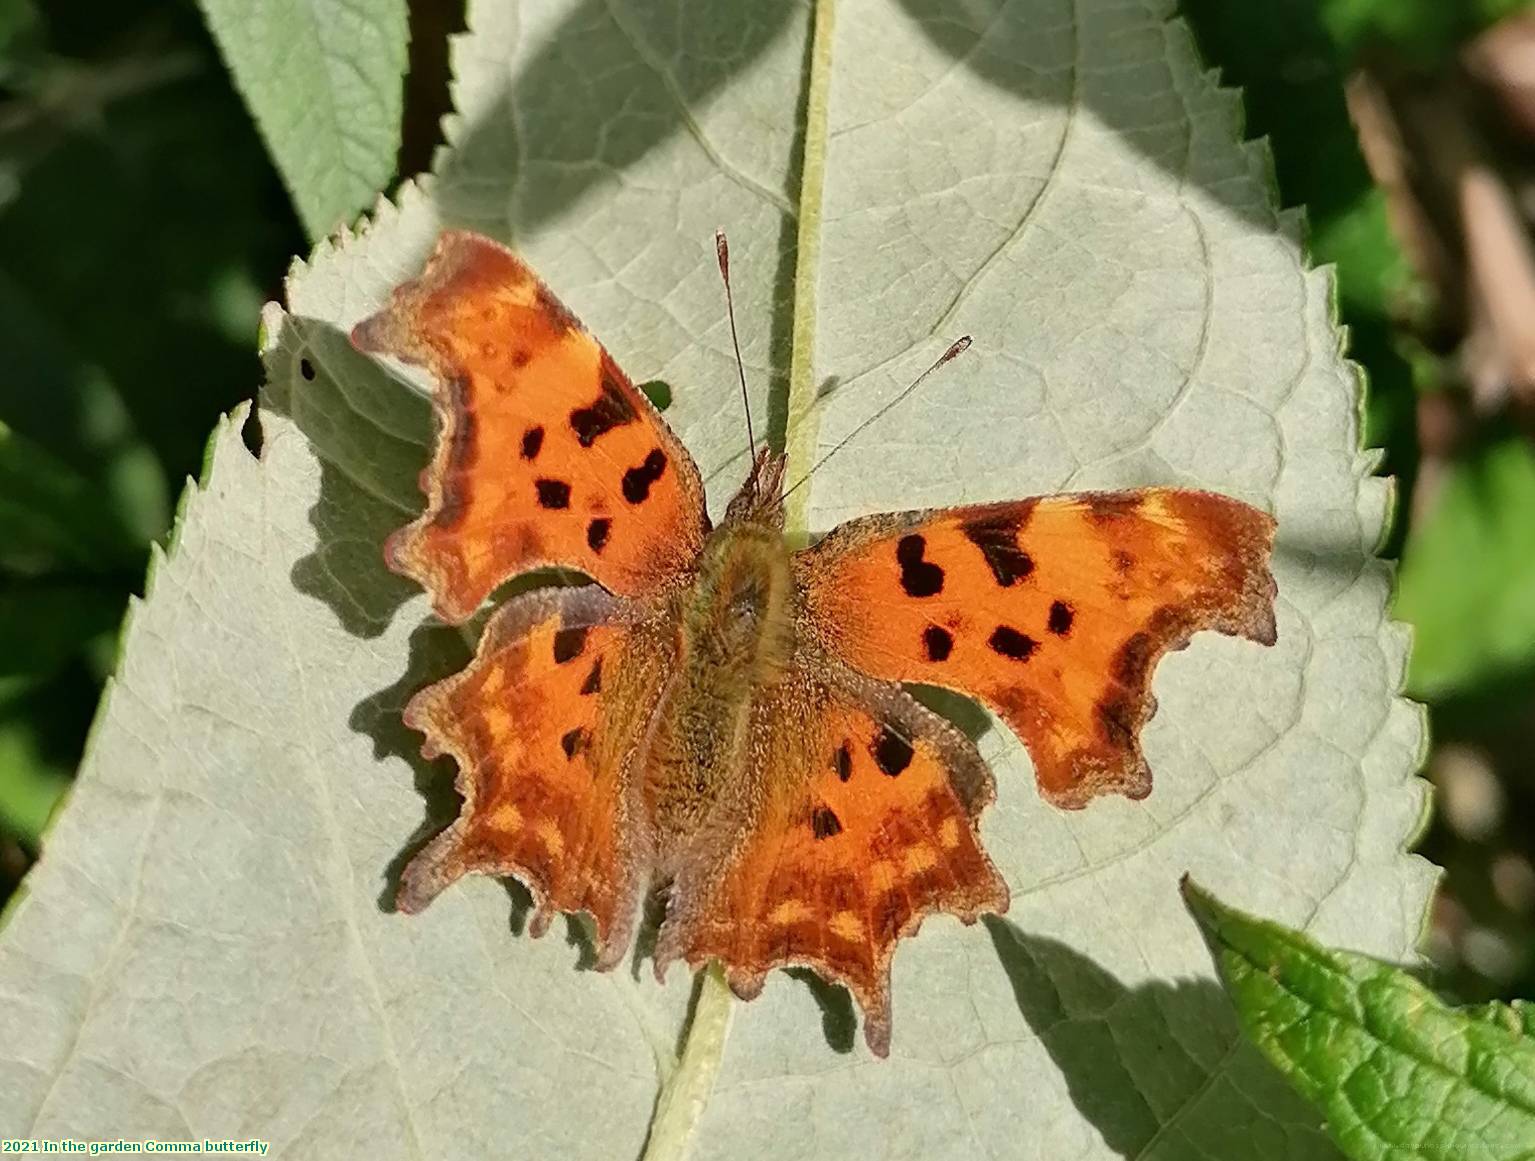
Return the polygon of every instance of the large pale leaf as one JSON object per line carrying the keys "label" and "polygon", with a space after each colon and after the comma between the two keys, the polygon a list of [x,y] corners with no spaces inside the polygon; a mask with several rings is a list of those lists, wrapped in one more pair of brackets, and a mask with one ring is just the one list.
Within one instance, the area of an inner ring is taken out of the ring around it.
{"label": "large pale leaf", "polygon": [[[259,461],[226,426],[141,608],[77,790],[10,920],[0,958],[0,1131],[25,1135],[259,1135],[290,1156],[636,1156],[659,1109],[652,1154],[715,1158],[1328,1157],[1315,1117],[1240,1037],[1176,891],[1185,869],[1232,900],[1334,941],[1390,958],[1412,955],[1432,871],[1401,852],[1422,818],[1420,715],[1397,697],[1406,641],[1384,618],[1388,572],[1370,556],[1389,498],[1357,444],[1358,384],[1339,354],[1327,273],[1306,271],[1294,221],[1271,205],[1265,154],[1240,142],[1236,102],[1204,73],[1169,5],[1029,0],[995,4],[640,5],[622,3],[476,4],[455,54],[459,115],[435,177],[293,272],[286,310],[269,308]],[[464,660],[464,638],[431,625],[422,596],[381,567],[379,541],[415,511],[429,425],[424,398],[349,351],[344,332],[419,266],[439,228],[451,222],[513,238],[637,379],[662,377],[676,389],[668,415],[701,462],[717,506],[742,474],[744,439],[711,243],[716,224],[730,229],[743,347],[759,411],[788,442],[798,470],[873,413],[959,332],[975,335],[973,351],[863,433],[796,495],[795,520],[814,531],[859,512],[1101,485],[1181,483],[1233,492],[1278,514],[1279,645],[1202,638],[1162,665],[1146,747],[1158,781],[1152,797],[1064,815],[1040,804],[1022,747],[996,727],[980,737],[1001,786],[983,833],[1014,891],[1010,915],[972,928],[936,919],[896,954],[892,1058],[868,1056],[843,993],[779,972],[758,1001],[729,1010],[707,986],[688,1026],[689,980],[580,971],[580,948],[524,936],[525,898],[484,878],[460,884],[418,918],[388,913],[393,876],[422,835],[454,812],[447,768],[422,764],[397,712],[408,692]]]}
{"label": "large pale leaf", "polygon": [[322,236],[354,218],[393,175],[399,146],[407,43],[407,6],[405,0],[199,0],[212,32],[311,237]]}

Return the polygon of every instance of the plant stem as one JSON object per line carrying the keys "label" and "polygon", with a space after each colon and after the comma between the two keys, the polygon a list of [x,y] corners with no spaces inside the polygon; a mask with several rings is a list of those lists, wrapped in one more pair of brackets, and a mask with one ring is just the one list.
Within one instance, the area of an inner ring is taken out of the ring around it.
{"label": "plant stem", "polygon": [[695,1129],[710,1095],[723,1053],[734,1003],[722,971],[716,962],[711,962],[700,977],[700,987],[687,1033],[685,1045],[676,1066],[662,1085],[648,1137],[641,1161],[683,1161],[690,1149]]}

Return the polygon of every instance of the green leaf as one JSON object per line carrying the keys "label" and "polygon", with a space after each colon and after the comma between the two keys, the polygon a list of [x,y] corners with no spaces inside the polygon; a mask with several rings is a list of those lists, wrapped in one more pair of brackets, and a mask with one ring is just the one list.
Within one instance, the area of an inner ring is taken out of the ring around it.
{"label": "green leaf", "polygon": [[[719,0],[662,17],[617,3],[485,3],[454,50],[458,111],[434,176],[312,256],[265,315],[261,458],[245,451],[238,414],[214,438],[210,466],[127,629],[123,660],[79,780],[0,942],[0,988],[29,1002],[0,1008],[0,1121],[48,1135],[251,1132],[296,1155],[628,1156],[761,1159],[909,1156],[1324,1158],[1334,1155],[1309,1110],[1241,1040],[1175,889],[1184,868],[1287,921],[1390,957],[1410,953],[1434,876],[1403,850],[1423,817],[1420,713],[1398,697],[1407,640],[1385,617],[1389,573],[1372,555],[1390,498],[1358,440],[1358,380],[1339,354],[1329,273],[1304,268],[1297,217],[1275,211],[1265,151],[1239,142],[1235,97],[1216,88],[1169,6],[1020,3],[987,10],[919,0],[744,6]],[[444,225],[468,225],[514,241],[634,378],[673,386],[667,417],[700,462],[716,514],[747,471],[747,450],[712,236],[725,227],[753,415],[792,452],[791,479],[888,402],[962,332],[972,350],[858,436],[793,496],[799,533],[864,513],[1091,487],[1175,483],[1231,492],[1278,514],[1279,644],[1271,649],[1206,634],[1158,667],[1159,714],[1144,734],[1155,793],[1063,814],[1040,803],[1023,747],[987,719],[971,723],[1000,783],[982,833],[1014,896],[1008,917],[971,928],[937,917],[895,953],[893,1055],[874,1061],[856,1036],[848,997],[806,973],[774,973],[760,999],[730,1007],[706,983],[690,1024],[691,980],[580,970],[582,929],[529,939],[525,894],[477,877],[410,919],[387,909],[399,866],[455,810],[447,767],[423,762],[398,708],[425,681],[463,666],[469,642],[432,621],[421,593],[382,567],[380,542],[421,507],[417,478],[431,435],[423,382],[402,383],[348,347],[347,330],[416,271]]]}
{"label": "green leaf", "polygon": [[311,238],[319,238],[348,222],[373,201],[393,175],[399,146],[408,33],[406,0],[364,0],[358,3],[329,3],[322,0],[198,0],[236,84],[246,100]]}
{"label": "green leaf", "polygon": [[1497,1001],[1464,1009],[1467,1015],[1506,1029],[1516,1036],[1535,1041],[1535,1001],[1516,1000],[1509,1004]]}
{"label": "green leaf", "polygon": [[0,829],[36,849],[49,817],[69,787],[71,767],[78,755],[68,742],[78,739],[84,723],[75,720],[74,709],[79,703],[72,681],[25,675],[0,677]]}
{"label": "green leaf", "polygon": [[19,675],[46,675],[55,671],[68,660],[86,652],[101,635],[114,632],[122,617],[126,596],[109,585],[94,585],[46,580],[32,588],[12,583],[0,591],[0,677]]}
{"label": "green leaf", "polygon": [[1395,611],[1416,628],[1416,643],[1411,670],[1411,688],[1416,697],[1435,698],[1481,686],[1535,663],[1535,492],[1535,451],[1523,436],[1510,432],[1480,445],[1449,465],[1429,513],[1418,522],[1404,552]]}
{"label": "green leaf", "polygon": [[[165,531],[170,515],[164,471],[140,436],[117,387],[101,369],[90,364],[15,282],[0,270],[0,338],[9,358],[0,386],[0,520],[6,526],[47,524],[68,540],[53,547],[68,564],[88,563],[97,569],[136,561],[149,540]],[[0,560],[30,550],[30,536],[0,547]]]}
{"label": "green leaf", "polygon": [[14,575],[34,577],[57,571],[111,574],[136,559],[141,550],[103,502],[101,487],[0,423],[0,566]]}
{"label": "green leaf", "polygon": [[33,0],[0,0],[0,84],[10,79],[12,59],[28,51],[39,38],[41,22]]}
{"label": "green leaf", "polygon": [[1436,0],[1323,0],[1318,9],[1336,44],[1344,53],[1355,53],[1387,44],[1401,53],[1427,63],[1443,62],[1467,39],[1498,20],[1528,8],[1528,0],[1471,0],[1447,5]]}
{"label": "green leaf", "polygon": [[1535,1155],[1535,1017],[1527,1005],[1494,1005],[1462,1012],[1447,1007],[1406,971],[1366,956],[1327,949],[1299,932],[1228,907],[1185,878],[1184,897],[1204,933],[1246,1033],[1306,1098],[1325,1112],[1332,1135],[1349,1157],[1362,1161],[1526,1161]]}
{"label": "green leaf", "polygon": [[670,407],[673,396],[672,387],[667,383],[660,380],[655,380],[639,384],[639,388],[659,411],[665,411]]}

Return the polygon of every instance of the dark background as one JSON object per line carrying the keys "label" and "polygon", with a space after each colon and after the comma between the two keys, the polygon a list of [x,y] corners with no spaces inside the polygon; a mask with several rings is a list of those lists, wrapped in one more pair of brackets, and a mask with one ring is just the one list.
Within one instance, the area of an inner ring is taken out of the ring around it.
{"label": "dark background", "polygon": [[[1457,1000],[1535,995],[1535,546],[1535,266],[1529,232],[1535,213],[1535,20],[1510,0],[1445,5],[1441,0],[1183,0],[1207,60],[1245,92],[1249,136],[1269,136],[1282,204],[1307,207],[1313,258],[1338,264],[1339,312],[1370,385],[1366,434],[1400,489],[1386,554],[1404,560],[1398,612],[1418,633],[1409,692],[1428,704],[1434,743],[1426,772],[1438,786],[1435,820],[1418,849],[1446,869],[1429,940],[1440,989]],[[141,592],[150,543],[165,541],[186,477],[198,474],[211,425],[262,381],[255,348],[260,303],[280,297],[283,272],[309,244],[193,3],[172,0],[0,0],[0,449],[0,899],[13,892],[81,755],[129,594]],[[463,26],[462,0],[411,4],[411,63],[399,173],[427,169],[447,102],[446,36]]]}

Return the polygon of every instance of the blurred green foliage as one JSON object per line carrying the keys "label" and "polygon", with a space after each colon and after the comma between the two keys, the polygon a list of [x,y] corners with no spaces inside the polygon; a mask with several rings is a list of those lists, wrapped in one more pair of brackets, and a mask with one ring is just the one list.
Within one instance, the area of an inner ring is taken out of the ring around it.
{"label": "blurred green foliage", "polygon": [[[1313,258],[1336,265],[1340,320],[1349,328],[1349,352],[1369,376],[1365,443],[1385,450],[1384,471],[1396,477],[1399,497],[1409,496],[1416,483],[1419,458],[1416,421],[1418,391],[1443,389],[1437,366],[1403,330],[1415,321],[1422,295],[1388,224],[1385,197],[1370,179],[1345,102],[1344,83],[1362,55],[1388,56],[1417,68],[1450,67],[1465,39],[1526,4],[1526,0],[1487,0],[1448,5],[1436,0],[1278,0],[1264,5],[1233,5],[1220,0],[1185,0],[1183,7],[1208,58],[1221,65],[1225,82],[1243,87],[1249,133],[1270,138],[1282,203],[1307,209]],[[1409,691],[1424,699],[1470,690],[1508,674],[1513,662],[1535,660],[1535,554],[1530,537],[1501,538],[1530,511],[1529,475],[1517,461],[1531,461],[1529,445],[1493,430],[1478,437],[1450,469],[1449,488],[1419,529],[1410,528],[1402,509],[1385,551],[1403,558],[1403,578],[1395,613],[1418,628]]]}
{"label": "blurred green foliage", "polygon": [[1408,58],[1426,64],[1439,64],[1467,39],[1498,20],[1526,8],[1528,0],[1323,0],[1315,5],[1329,38],[1342,55],[1349,55],[1381,44]]}
{"label": "blurred green foliage", "polygon": [[[1224,83],[1242,87],[1249,135],[1270,139],[1281,204],[1304,208],[1308,216],[1310,249],[1315,262],[1336,264],[1340,321],[1349,328],[1349,355],[1368,371],[1370,389],[1367,397],[1366,444],[1386,450],[1384,470],[1397,477],[1400,490],[1410,490],[1415,474],[1417,450],[1412,372],[1395,339],[1395,322],[1410,291],[1410,273],[1388,226],[1384,197],[1374,184],[1362,157],[1345,102],[1343,86],[1350,69],[1350,53],[1328,30],[1343,8],[1391,7],[1391,0],[1372,5],[1363,0],[1273,0],[1267,4],[1235,5],[1222,0],[1184,0],[1183,9],[1207,58],[1220,66]],[[1404,529],[1399,522],[1388,547],[1399,550]]]}
{"label": "blurred green foliage", "polygon": [[1383,469],[1397,478],[1399,506],[1386,551],[1403,559],[1395,615],[1416,629],[1408,691],[1429,703],[1436,746],[1449,739],[1486,757],[1492,806],[1502,820],[1483,836],[1460,835],[1442,810],[1420,849],[1448,870],[1445,901],[1461,930],[1435,939],[1442,951],[1470,926],[1514,949],[1497,974],[1448,955],[1442,984],[1463,998],[1535,994],[1535,937],[1529,913],[1513,914],[1505,884],[1535,860],[1534,787],[1527,758],[1535,694],[1535,453],[1528,439],[1499,424],[1483,425],[1444,469],[1436,502],[1413,524],[1409,504],[1421,465],[1416,422],[1421,392],[1462,389],[1418,337],[1432,291],[1418,284],[1388,224],[1385,195],[1371,182],[1346,105],[1344,84],[1364,60],[1432,78],[1454,69],[1463,43],[1498,19],[1528,7],[1527,0],[1483,0],[1457,5],[1435,0],[1278,0],[1256,6],[1218,0],[1182,0],[1207,59],[1221,67],[1225,82],[1243,87],[1249,134],[1270,138],[1282,204],[1306,207],[1313,259],[1336,264],[1340,320],[1349,330],[1349,352],[1368,377],[1365,443],[1385,450]]}
{"label": "blurred green foliage", "polygon": [[103,682],[114,662],[116,633],[128,595],[142,587],[148,545],[166,535],[176,492],[199,466],[204,442],[216,416],[249,394],[260,373],[254,343],[260,303],[276,293],[286,262],[304,246],[294,215],[191,3],[0,0],[0,348],[6,352],[0,390],[0,829],[31,847],[75,765]]}
{"label": "blurred green foliage", "polygon": [[1399,577],[1398,611],[1411,616],[1417,627],[1414,664],[1415,691],[1426,697],[1470,690],[1528,673],[1535,665],[1535,451],[1525,435],[1500,428],[1483,436],[1471,454],[1451,467],[1441,485],[1432,516],[1417,531]]}

